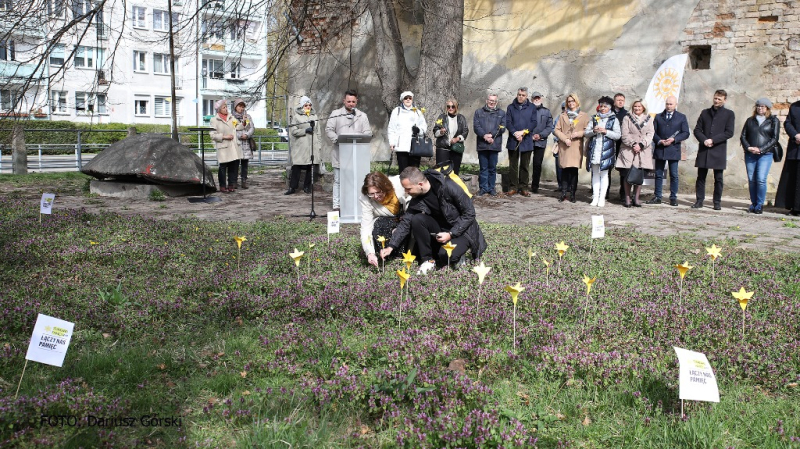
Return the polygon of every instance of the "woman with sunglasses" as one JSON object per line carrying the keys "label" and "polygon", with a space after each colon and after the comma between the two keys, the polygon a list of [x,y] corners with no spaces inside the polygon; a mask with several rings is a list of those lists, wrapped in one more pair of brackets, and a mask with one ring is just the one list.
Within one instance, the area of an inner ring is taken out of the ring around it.
{"label": "woman with sunglasses", "polygon": [[396,153],[400,173],[408,166],[419,167],[421,159],[420,157],[410,156],[412,136],[420,134],[425,134],[427,130],[427,125],[423,112],[415,106],[413,101],[414,95],[411,91],[405,91],[400,96],[401,104],[391,112],[388,128],[388,139],[391,150]]}
{"label": "woman with sunglasses", "polygon": [[460,167],[465,147],[464,143],[469,131],[466,119],[462,114],[458,113],[458,102],[453,98],[449,98],[446,102],[446,112],[437,117],[433,130],[436,141],[436,165],[440,164],[445,161],[451,161],[453,171],[457,176],[460,171]]}
{"label": "woman with sunglasses", "polygon": [[[406,195],[405,191],[400,182],[399,176],[388,177],[380,172],[374,172],[366,175],[361,191],[360,203],[362,212],[361,229],[361,242],[369,263],[377,268],[379,261],[376,254],[382,248],[377,237],[382,236],[389,240],[400,219],[404,212],[410,197]],[[398,255],[405,251],[404,247],[392,253]]]}

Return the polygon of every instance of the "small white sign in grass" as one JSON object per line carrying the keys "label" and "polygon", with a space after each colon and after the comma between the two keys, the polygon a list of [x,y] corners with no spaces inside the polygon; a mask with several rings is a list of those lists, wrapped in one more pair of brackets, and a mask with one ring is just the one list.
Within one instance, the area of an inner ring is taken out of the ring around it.
{"label": "small white sign in grass", "polygon": [[39,313],[37,318],[26,355],[26,360],[17,390],[14,398],[16,398],[29,360],[54,366],[62,367],[70,342],[73,333],[74,323],[49,316]]}
{"label": "small white sign in grass", "polygon": [[696,352],[676,347],[673,347],[678,358],[680,371],[679,378],[679,396],[681,400],[682,415],[683,417],[683,400],[688,400],[712,402],[719,402],[719,392],[716,377],[706,357],[703,353]]}

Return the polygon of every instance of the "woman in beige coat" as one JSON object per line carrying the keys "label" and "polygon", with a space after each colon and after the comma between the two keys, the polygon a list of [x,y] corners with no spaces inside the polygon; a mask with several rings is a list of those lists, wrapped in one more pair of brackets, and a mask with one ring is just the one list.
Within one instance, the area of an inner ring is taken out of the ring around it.
{"label": "woman in beige coat", "polygon": [[640,99],[633,103],[630,113],[623,119],[621,127],[622,142],[616,164],[616,168],[622,172],[624,182],[625,200],[624,207],[642,207],[639,198],[642,185],[636,185],[634,191],[635,192],[633,202],[631,202],[631,185],[626,181],[628,171],[634,166],[647,170],[654,170],[653,148],[652,144],[655,131],[652,118],[647,113],[646,108]]}
{"label": "woman in beige coat", "polygon": [[580,110],[580,103],[577,94],[571,92],[565,101],[566,110],[560,114],[553,133],[558,139],[558,158],[562,171],[562,191],[559,201],[563,202],[569,192],[571,202],[575,202],[575,195],[578,179],[578,169],[582,166],[583,158],[583,151],[584,129],[590,119],[588,115]]}
{"label": "woman in beige coat", "polygon": [[290,133],[291,137],[291,155],[292,165],[289,188],[283,195],[294,194],[299,186],[300,172],[305,169],[303,190],[306,194],[311,193],[313,182],[312,178],[314,168],[312,162],[317,165],[321,159],[320,151],[322,144],[321,126],[320,126],[310,98],[306,96],[302,96],[299,101],[291,120],[292,125]]}
{"label": "woman in beige coat", "polygon": [[[225,99],[219,99],[214,105],[216,113],[210,120],[210,126],[215,129],[209,132],[210,136],[213,140],[219,164],[219,171],[218,173],[220,192],[227,193],[231,193],[235,191],[234,186],[238,177],[238,172],[239,160],[243,158],[242,151],[236,138],[236,128],[235,119],[233,115],[229,113]],[[227,181],[231,182],[229,186]]]}

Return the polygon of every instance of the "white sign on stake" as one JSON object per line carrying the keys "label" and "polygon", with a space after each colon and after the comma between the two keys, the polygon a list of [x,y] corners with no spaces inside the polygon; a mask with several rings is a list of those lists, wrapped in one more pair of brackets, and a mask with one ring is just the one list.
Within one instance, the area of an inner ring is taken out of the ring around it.
{"label": "white sign on stake", "polygon": [[40,214],[51,214],[53,202],[54,202],[55,194],[49,193],[43,193],[40,204]]}
{"label": "white sign on stake", "polygon": [[332,211],[327,213],[327,233],[330,234],[335,233],[339,233],[340,223],[339,211]]}
{"label": "white sign on stake", "polygon": [[42,314],[38,315],[26,355],[26,359],[50,365],[62,367],[66,353],[73,333],[74,323],[62,320]]}
{"label": "white sign on stake", "polygon": [[601,215],[592,215],[592,232],[591,239],[600,238],[604,238],[605,232],[604,217]]}
{"label": "white sign on stake", "polygon": [[691,351],[685,349],[674,347],[677,356],[679,361],[680,370],[679,383],[679,399],[713,402],[719,402],[719,394],[716,377],[705,355],[702,353]]}

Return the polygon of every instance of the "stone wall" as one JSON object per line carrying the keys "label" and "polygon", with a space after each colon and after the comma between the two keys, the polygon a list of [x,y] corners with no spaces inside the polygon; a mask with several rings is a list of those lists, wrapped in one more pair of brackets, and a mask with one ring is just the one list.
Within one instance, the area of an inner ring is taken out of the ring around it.
{"label": "stone wall", "polygon": [[[776,0],[676,0],[669,2],[653,0],[596,0],[592,2],[553,2],[549,0],[468,0],[465,7],[464,56],[462,67],[461,111],[471,123],[473,111],[483,105],[486,91],[498,92],[503,107],[512,101],[517,88],[524,85],[545,95],[545,105],[556,112],[568,92],[577,92],[587,110],[593,110],[597,97],[623,91],[630,102],[644,97],[652,76],[663,61],[676,54],[702,55],[704,45],[711,54],[707,69],[686,67],[678,108],[687,115],[692,129],[701,110],[710,106],[714,90],[721,88],[729,91],[727,106],[736,113],[736,134],[729,142],[725,195],[747,196],[747,180],[743,154],[737,139],[757,97],[767,96],[774,104],[773,112],[784,118],[790,103],[800,99],[799,33],[800,1]],[[386,140],[387,115],[379,100],[380,83],[370,65],[374,48],[370,35],[372,24],[368,13],[348,21],[351,27],[346,36],[338,35],[334,41],[337,49],[326,53],[294,56],[291,62],[295,68],[289,90],[298,96],[310,92],[324,114],[340,106],[343,90],[350,86],[360,89],[359,106],[368,113],[374,132],[372,151],[374,160],[384,160],[389,156]],[[689,160],[681,163],[681,191],[694,191],[696,140],[691,137],[687,143]],[[408,19],[401,26],[404,38],[419,36],[422,30],[418,23]],[[474,136],[468,139],[464,162],[477,163]],[[771,197],[783,165],[774,163],[769,180]],[[547,151],[543,178],[553,179],[553,159]],[[419,51],[410,44],[406,52],[407,61],[412,68]],[[588,183],[589,175],[581,169],[581,184]],[[326,23],[341,23],[328,18],[318,24],[323,29]],[[356,5],[356,0],[339,5]],[[416,100],[427,105],[423,97]]]}

